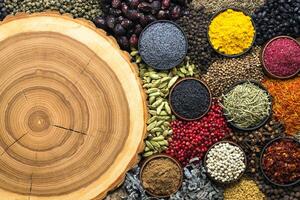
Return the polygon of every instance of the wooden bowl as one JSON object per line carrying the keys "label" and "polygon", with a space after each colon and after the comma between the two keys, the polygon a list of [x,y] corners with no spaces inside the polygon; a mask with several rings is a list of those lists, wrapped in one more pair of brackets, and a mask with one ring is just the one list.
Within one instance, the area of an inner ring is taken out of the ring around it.
{"label": "wooden bowl", "polygon": [[268,142],[263,148],[260,155],[260,169],[265,179],[272,184],[276,186],[283,187],[290,187],[296,185],[300,183],[300,179],[297,180],[297,181],[287,184],[279,184],[271,180],[265,173],[263,169],[263,156],[267,148],[273,143],[279,140],[286,140],[293,141],[299,145],[300,145],[300,141],[295,138],[291,137],[282,137],[280,136]]}
{"label": "wooden bowl", "polygon": [[[246,170],[247,166],[247,160],[246,155],[243,149],[237,144],[231,141],[224,140],[216,143],[211,146],[206,153],[203,160],[203,165],[206,171],[208,177],[213,181],[218,184],[223,185],[227,185],[235,183],[239,180],[241,179],[241,178],[244,174]],[[228,143],[233,145],[239,147],[239,149],[243,152],[244,158],[245,168],[243,172],[241,173],[237,179],[225,182],[222,182],[217,180],[213,177],[211,175],[208,171],[206,162],[207,160],[207,156],[209,151],[215,146],[221,143]]]}
{"label": "wooden bowl", "polygon": [[85,200],[104,198],[107,192],[121,184],[125,177],[125,173],[138,162],[138,153],[143,151],[143,141],[146,131],[145,123],[147,114],[145,97],[137,73],[137,66],[130,63],[130,56],[119,48],[115,39],[108,37],[104,31],[97,29],[91,22],[80,19],[74,19],[69,15],[61,15],[55,12],[29,14],[22,13],[8,17],[0,24],[0,114],[0,193],[1,199],[28,199],[35,200],[39,199],[56,200],[76,199]]}
{"label": "wooden bowl", "polygon": [[[176,82],[171,89],[169,95],[169,104],[171,109],[175,116],[181,119],[186,121],[190,121],[197,120],[205,116],[209,111],[211,107],[212,103],[212,96],[211,92],[209,88],[205,82],[201,80],[196,78],[189,77],[187,78],[183,78]],[[190,119],[191,118],[186,118],[182,116],[175,111],[171,102],[171,95],[174,90],[175,87],[182,82],[188,80],[195,80],[199,82],[206,87],[207,90],[209,94],[209,105],[205,113],[204,113],[200,116],[196,118]]]}
{"label": "wooden bowl", "polygon": [[[226,57],[231,58],[233,58],[241,56],[245,54],[250,51],[250,50],[253,46],[256,39],[256,27],[254,22],[250,14],[244,10],[240,8],[232,7],[227,7],[215,13],[210,20],[210,21],[207,27],[207,36],[209,43],[214,50],[219,54]],[[215,17],[229,9],[233,9],[231,10],[242,12],[247,16],[251,17],[251,21],[254,28],[255,33],[254,34],[252,43],[245,51],[238,54],[230,55],[223,53],[214,48],[214,47],[210,39],[209,34],[209,29],[210,25]]]}
{"label": "wooden bowl", "polygon": [[[172,194],[176,193],[180,188],[182,184],[183,180],[183,172],[181,164],[177,160],[170,156],[165,154],[159,154],[151,156],[144,161],[141,167],[140,174],[139,179],[140,177],[141,184],[143,183],[142,178],[142,173],[146,165],[151,161],[155,159],[161,158],[165,158],[169,159],[175,163],[178,167],[180,170],[180,174],[181,179],[180,180],[180,184],[178,186],[177,191]],[[155,198],[166,198],[173,194],[168,195],[158,195],[154,194],[150,191],[144,188],[146,192],[150,195]]]}
{"label": "wooden bowl", "polygon": [[299,37],[299,41],[289,36],[278,36],[273,38],[266,43],[262,49],[261,53],[260,54],[260,59],[264,73],[269,77],[275,79],[280,79],[282,80],[294,78],[300,71],[300,67],[299,70],[295,72],[295,73],[288,76],[281,77],[271,73],[268,68],[267,68],[265,64],[264,57],[265,51],[268,45],[275,40],[282,38],[286,38],[290,39],[294,41],[298,44],[300,45],[300,39]]}
{"label": "wooden bowl", "polygon": [[[241,80],[243,81],[239,81],[232,85],[229,89],[224,92],[225,95],[229,92],[235,87],[238,85],[248,82],[252,83],[256,85],[263,90],[268,94],[269,100],[271,102],[270,109],[270,114],[263,119],[260,123],[255,126],[246,128],[242,128],[236,125],[235,124],[232,120],[231,122],[230,119],[225,113],[226,113],[226,109],[224,107],[223,110],[224,116],[226,119],[231,128],[241,131],[245,132],[249,131],[253,131],[258,129],[265,125],[271,118],[272,116],[272,97],[267,90],[263,85],[256,81],[250,80]],[[221,101],[223,104],[223,97]]]}

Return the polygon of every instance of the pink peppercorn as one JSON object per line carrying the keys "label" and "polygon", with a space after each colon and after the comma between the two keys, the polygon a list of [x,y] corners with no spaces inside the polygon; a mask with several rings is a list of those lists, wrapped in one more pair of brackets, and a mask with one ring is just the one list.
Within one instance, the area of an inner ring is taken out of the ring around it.
{"label": "pink peppercorn", "polygon": [[188,121],[176,120],[171,123],[173,134],[169,144],[169,147],[166,152],[169,155],[179,160],[183,166],[187,165],[190,159],[197,157],[202,159],[209,147],[215,143],[219,141],[229,134],[231,130],[228,127],[225,119],[222,113],[222,109],[220,106],[218,101],[214,98],[210,111],[202,118],[198,120],[194,121]]}
{"label": "pink peppercorn", "polygon": [[292,75],[296,73],[300,68],[300,45],[295,41],[291,39],[287,38],[279,38],[270,42],[267,46],[264,52],[264,62],[267,69],[271,74],[281,77],[284,77]]}

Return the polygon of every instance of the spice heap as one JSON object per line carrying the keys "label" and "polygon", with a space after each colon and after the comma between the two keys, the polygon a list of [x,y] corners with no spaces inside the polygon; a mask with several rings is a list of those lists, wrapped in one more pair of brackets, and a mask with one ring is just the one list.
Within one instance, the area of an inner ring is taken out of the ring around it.
{"label": "spice heap", "polygon": [[230,86],[239,81],[244,80],[253,80],[259,82],[263,80],[263,74],[260,61],[260,57],[261,47],[257,46],[251,50],[251,53],[246,55],[239,58],[227,58],[219,59],[215,61],[209,66],[208,71],[202,78],[209,86],[213,96],[218,97],[222,95],[225,91],[229,89]]}
{"label": "spice heap", "polygon": [[0,20],[2,20],[8,15],[7,8],[5,6],[5,0],[0,0]]}
{"label": "spice heap", "polygon": [[243,178],[237,183],[229,187],[224,190],[224,200],[263,200],[265,199],[265,195],[260,191],[258,185],[252,180],[247,178]]}
{"label": "spice heap", "polygon": [[139,53],[142,57],[144,62],[156,69],[163,70],[171,69],[182,62],[185,57],[187,49],[187,42],[184,34],[182,30],[175,24],[165,21],[161,21],[152,24],[145,28],[139,40]]}
{"label": "spice heap", "polygon": [[299,44],[295,41],[289,38],[279,38],[270,42],[265,48],[264,54],[263,57],[266,69],[272,74],[279,77],[285,77],[293,75],[299,71],[300,69],[300,44]]}
{"label": "spice heap", "polygon": [[209,26],[209,39],[214,49],[221,53],[228,55],[235,55],[240,54],[246,51],[252,45],[254,38],[255,32],[254,27],[252,23],[251,18],[240,11],[236,11],[231,9],[227,9],[227,10],[221,13],[214,17]]}
{"label": "spice heap", "polygon": [[196,79],[186,79],[177,83],[173,88],[170,94],[170,104],[173,111],[179,118],[187,119],[190,120],[197,119],[204,115],[209,109],[211,102],[211,97],[207,87],[200,81]]}
{"label": "spice heap", "polygon": [[186,34],[188,41],[188,55],[193,63],[195,64],[202,73],[206,72],[209,64],[215,59],[217,55],[210,45],[207,36],[207,28],[209,21],[209,16],[205,12],[203,7],[196,9],[190,5],[187,9],[187,14],[182,17],[178,20],[176,22],[181,26],[183,30]]}
{"label": "spice heap", "polygon": [[247,134],[244,133],[246,132],[241,132],[235,131],[230,133],[228,137],[226,137],[226,140],[229,140],[234,142],[241,146],[242,148],[245,152],[247,159],[247,168],[246,172],[250,175],[248,176],[254,177],[252,176],[258,177],[260,176],[259,161],[261,151],[266,144],[271,140],[275,138],[280,136],[284,136],[284,128],[282,124],[277,121],[273,118],[265,125],[259,129],[251,132],[247,132]]}
{"label": "spice heap", "polygon": [[286,133],[292,135],[296,134],[300,129],[300,122],[299,118],[300,114],[300,77],[292,79],[283,81],[267,79],[263,83],[264,85],[272,96],[274,104],[273,105],[273,112],[278,119],[285,125]]}
{"label": "spice heap", "polygon": [[175,194],[170,197],[170,200],[223,200],[223,193],[222,189],[213,184],[208,178],[206,174],[206,171],[202,164],[199,160],[198,158],[193,158],[190,162],[184,169],[184,177],[181,189]]}
{"label": "spice heap", "polygon": [[266,200],[299,200],[300,198],[300,186],[298,185],[291,187],[287,187],[283,188],[281,187],[275,186],[267,182],[266,182],[265,178],[261,176],[258,180],[257,182],[261,191],[266,195]]}
{"label": "spice heap", "polygon": [[221,0],[193,0],[192,3],[192,5],[196,7],[203,6],[204,6],[207,11],[211,13],[213,13],[217,12],[222,9],[228,7],[235,7],[244,9],[251,13],[260,6],[264,4],[265,0],[225,0],[227,1]]}
{"label": "spice heap", "polygon": [[181,183],[181,179],[182,173],[180,168],[174,161],[169,158],[163,157],[157,157],[159,158],[154,158],[147,162],[142,170],[141,175],[141,179],[143,187],[148,191],[155,195],[162,196],[168,196],[176,192],[178,189]]}
{"label": "spice heap", "polygon": [[241,149],[241,148],[233,144],[227,142],[223,142],[215,145],[207,152],[206,160],[205,161],[207,170],[211,177],[215,180],[223,183],[228,182],[230,182],[238,179],[240,175],[244,172],[246,167],[245,162],[246,157],[245,159],[244,153]]}
{"label": "spice heap", "polygon": [[123,49],[128,50],[132,47],[137,48],[138,42],[138,38],[144,27],[145,27],[152,22],[157,20],[168,19],[175,20],[179,18],[184,11],[185,5],[185,1],[165,0],[145,1],[147,0],[103,0],[103,7],[104,17],[100,16],[96,18],[95,23],[97,27],[104,29],[115,36],[118,42]]}
{"label": "spice heap", "polygon": [[269,146],[267,148],[263,154],[262,163],[262,167],[265,173],[270,180],[276,183],[281,184],[289,184],[294,182],[300,179],[300,144],[292,140],[288,140],[280,139],[274,142]]}
{"label": "spice heap", "polygon": [[196,76],[196,69],[194,64],[190,64],[188,60],[179,66],[174,68],[170,72],[164,71],[157,71],[143,63],[137,51],[132,51],[131,54],[134,58],[139,67],[139,74],[141,78],[143,83],[143,87],[146,91],[147,95],[148,109],[147,133],[147,137],[145,141],[146,145],[143,156],[147,157],[152,155],[166,150],[168,145],[168,139],[171,134],[170,121],[176,118],[171,114],[171,110],[167,98],[170,89],[180,77],[192,76]]}
{"label": "spice heap", "polygon": [[202,159],[204,155],[210,146],[219,141],[231,131],[228,127],[225,119],[222,113],[222,109],[219,105],[218,100],[214,99],[210,110],[204,117],[198,120],[188,122],[186,121],[178,120],[172,121],[171,125],[173,133],[169,144],[169,148],[167,149],[166,153],[180,161],[182,165],[188,164],[189,160],[195,157]]}
{"label": "spice heap", "polygon": [[72,14],[75,18],[81,17],[90,20],[92,20],[97,16],[101,15],[102,11],[101,10],[101,5],[100,1],[96,0],[91,0],[87,1],[81,0],[39,0],[41,1],[34,0],[36,1],[30,0],[5,0],[5,5],[8,11],[8,13],[12,13],[14,14],[18,12],[22,12],[31,13],[40,12],[48,10],[52,10],[59,11],[61,14],[68,13]]}
{"label": "spice heap", "polygon": [[253,15],[253,19],[255,23],[257,32],[257,41],[256,39],[257,44],[262,44],[266,42],[270,39],[276,36],[283,35],[287,35],[295,37],[300,37],[300,7],[299,0],[267,0],[265,4],[255,11]]}
{"label": "spice heap", "polygon": [[222,103],[226,114],[231,122],[239,128],[243,128],[242,129],[255,127],[269,116],[271,111],[271,104],[268,93],[262,89],[258,86],[250,82],[244,82],[246,83],[239,84],[232,89],[227,94],[223,95],[223,101]]}

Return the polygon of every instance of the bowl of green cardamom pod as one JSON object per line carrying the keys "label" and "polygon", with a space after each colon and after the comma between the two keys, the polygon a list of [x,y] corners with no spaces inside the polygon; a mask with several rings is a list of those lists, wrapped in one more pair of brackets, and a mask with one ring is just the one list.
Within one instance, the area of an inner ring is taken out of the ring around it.
{"label": "bowl of green cardamom pod", "polygon": [[223,108],[224,115],[227,121],[232,128],[242,131],[251,131],[256,130],[265,125],[269,120],[272,114],[272,98],[268,91],[259,83],[255,81],[249,80],[243,80],[245,81],[240,81],[234,84],[222,95],[221,104]]}

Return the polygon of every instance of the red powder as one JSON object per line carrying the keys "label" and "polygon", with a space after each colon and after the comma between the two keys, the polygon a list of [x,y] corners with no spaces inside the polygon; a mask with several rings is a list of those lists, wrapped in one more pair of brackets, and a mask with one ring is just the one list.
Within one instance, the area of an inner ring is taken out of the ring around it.
{"label": "red powder", "polygon": [[169,144],[169,148],[167,149],[166,153],[180,161],[182,165],[188,164],[189,160],[195,157],[202,159],[204,155],[207,151],[210,146],[219,141],[229,134],[231,130],[228,128],[227,123],[222,113],[222,109],[218,103],[217,99],[214,99],[212,106],[209,112],[202,118],[198,120],[189,122],[180,120],[176,120],[171,123],[171,125],[173,132],[171,140]]}
{"label": "red powder", "polygon": [[296,73],[300,68],[300,46],[298,43],[291,39],[287,38],[278,38],[270,43],[266,48],[264,54],[264,59],[265,65],[269,72],[274,75],[281,77],[284,77],[292,75]]}

